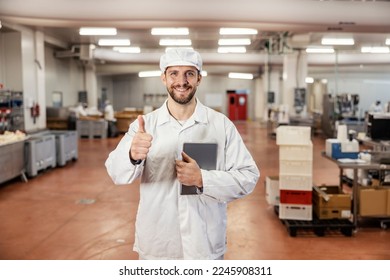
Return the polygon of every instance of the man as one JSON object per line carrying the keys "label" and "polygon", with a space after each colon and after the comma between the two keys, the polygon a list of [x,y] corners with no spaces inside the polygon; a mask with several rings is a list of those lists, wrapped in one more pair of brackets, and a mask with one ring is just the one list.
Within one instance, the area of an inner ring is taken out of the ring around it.
{"label": "man", "polygon": [[104,114],[104,118],[107,122],[108,124],[107,133],[108,137],[116,137],[118,133],[117,131],[115,113],[113,107],[110,101],[108,99],[105,101]]}
{"label": "man", "polygon": [[383,113],[384,111],[382,107],[381,102],[382,101],[378,100],[370,106],[370,113]]}
{"label": "man", "polygon": [[112,105],[110,101],[108,100],[107,99],[104,103],[104,119],[108,121],[112,121],[115,122],[116,120],[114,116],[115,113]]}
{"label": "man", "polygon": [[[160,108],[143,116],[131,124],[128,131],[121,140],[115,150],[111,152],[105,164],[108,172],[115,184],[126,184],[134,182],[136,178],[141,177],[140,200],[137,214],[134,250],[138,252],[141,259],[222,259],[226,250],[227,202],[244,196],[252,192],[259,177],[259,171],[233,123],[225,116],[203,105],[194,97],[201,80],[202,61],[198,52],[188,49],[170,49],[161,57],[160,66],[162,73],[161,78],[168,91],[168,98]],[[196,161],[183,152],[183,145],[187,142],[217,143],[217,170],[201,170]],[[197,195],[180,195],[181,184],[197,187]]]}

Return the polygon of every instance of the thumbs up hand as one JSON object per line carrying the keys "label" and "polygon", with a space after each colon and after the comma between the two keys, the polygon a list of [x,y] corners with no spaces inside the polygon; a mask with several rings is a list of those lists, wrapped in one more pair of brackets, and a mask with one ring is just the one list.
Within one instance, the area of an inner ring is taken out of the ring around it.
{"label": "thumbs up hand", "polygon": [[144,132],[146,132],[145,129],[145,122],[142,116],[140,115],[139,114],[137,118],[139,125],[138,132],[146,133]]}
{"label": "thumbs up hand", "polygon": [[132,144],[130,150],[130,156],[132,160],[142,160],[146,159],[148,153],[151,146],[151,144],[153,137],[145,131],[145,122],[143,118],[143,116],[139,115],[137,119],[138,119],[139,127],[133,139]]}
{"label": "thumbs up hand", "polygon": [[184,152],[182,152],[182,159],[184,160],[176,160],[176,167],[177,177],[180,183],[186,185],[192,186],[196,186],[200,189],[203,185],[202,176],[200,168],[196,161],[189,156]]}

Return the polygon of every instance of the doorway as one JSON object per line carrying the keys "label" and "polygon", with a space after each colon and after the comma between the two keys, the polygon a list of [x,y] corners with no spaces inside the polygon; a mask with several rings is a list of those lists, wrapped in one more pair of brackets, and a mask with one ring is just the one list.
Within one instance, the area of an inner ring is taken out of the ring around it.
{"label": "doorway", "polygon": [[247,98],[248,96],[246,92],[231,91],[227,91],[228,97],[228,115],[229,119],[233,121],[238,120],[247,120],[247,103],[248,99]]}

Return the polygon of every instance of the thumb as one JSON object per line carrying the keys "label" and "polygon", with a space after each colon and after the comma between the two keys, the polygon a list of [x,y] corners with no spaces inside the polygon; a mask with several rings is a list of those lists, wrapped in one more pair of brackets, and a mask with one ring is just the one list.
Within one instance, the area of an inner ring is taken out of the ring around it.
{"label": "thumb", "polygon": [[145,122],[142,115],[138,115],[138,117],[137,117],[139,125],[138,132],[146,132],[145,129]]}

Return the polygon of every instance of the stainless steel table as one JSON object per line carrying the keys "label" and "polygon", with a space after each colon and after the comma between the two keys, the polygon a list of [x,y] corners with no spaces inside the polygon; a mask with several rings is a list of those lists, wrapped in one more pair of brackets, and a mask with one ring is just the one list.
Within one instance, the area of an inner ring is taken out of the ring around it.
{"label": "stainless steel table", "polygon": [[365,170],[371,170],[386,171],[390,170],[390,165],[375,163],[370,163],[342,162],[327,156],[325,152],[322,152],[322,156],[330,160],[336,164],[340,170],[340,187],[342,187],[343,182],[342,178],[344,169],[353,169],[353,176],[352,193],[353,197],[352,206],[352,222],[357,229],[358,222],[358,195],[359,191],[358,176],[358,169]]}

